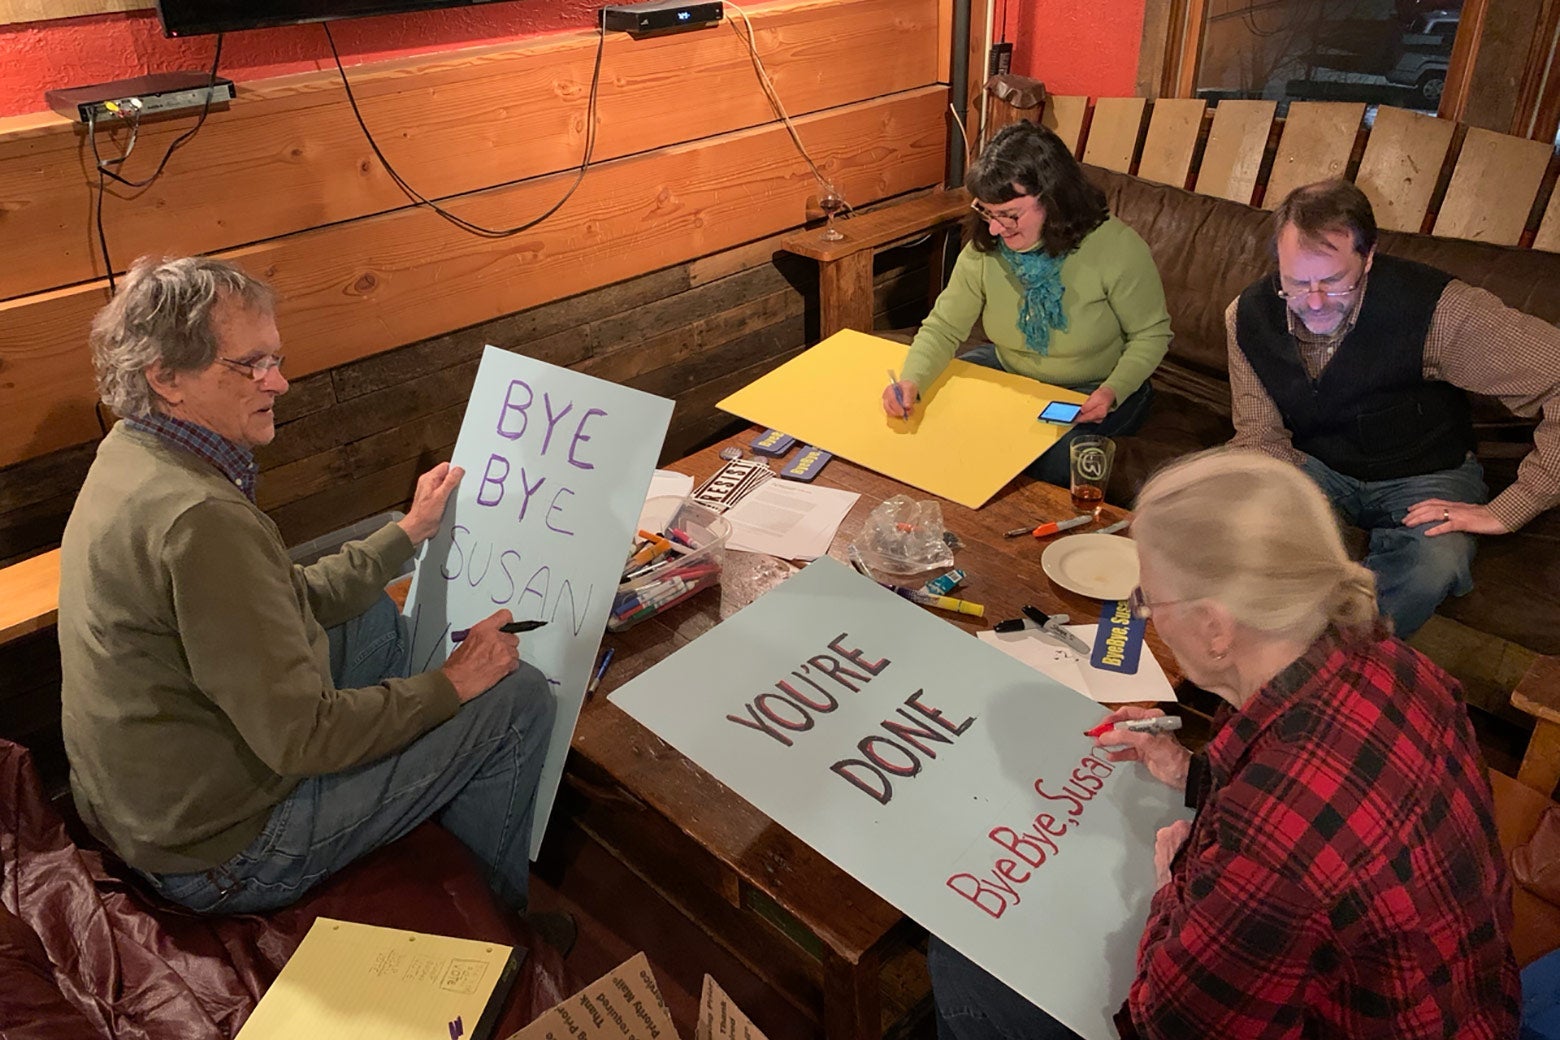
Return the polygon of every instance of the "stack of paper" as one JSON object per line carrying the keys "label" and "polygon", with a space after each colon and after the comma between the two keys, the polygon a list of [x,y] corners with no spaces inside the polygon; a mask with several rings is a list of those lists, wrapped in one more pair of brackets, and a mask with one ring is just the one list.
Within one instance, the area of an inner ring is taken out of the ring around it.
{"label": "stack of paper", "polygon": [[[512,1040],[678,1040],[678,1035],[645,954],[641,952],[508,1038]],[[709,975],[705,975],[695,1040],[765,1040],[764,1036]]]}
{"label": "stack of paper", "polygon": [[859,498],[859,494],[830,488],[773,480],[760,485],[725,514],[732,528],[727,548],[739,551],[764,553],[785,559],[810,560],[826,554],[841,523]]}
{"label": "stack of paper", "polygon": [[[1027,628],[1021,632],[999,633],[989,630],[977,633],[978,638],[1020,661],[1098,702],[1108,704],[1149,701],[1175,701],[1175,695],[1156,658],[1145,648],[1135,675],[1092,667],[1091,663],[1036,628]],[[1092,646],[1098,625],[1068,625],[1067,629]]]}
{"label": "stack of paper", "polygon": [[646,497],[646,502],[655,497],[672,496],[685,497],[691,493],[694,481],[693,476],[672,471],[657,469],[653,473]]}
{"label": "stack of paper", "polygon": [[238,1040],[359,1040],[425,1040],[447,1036],[479,1040],[490,1035],[519,965],[507,945],[403,931],[321,917],[317,920],[239,1032]]}

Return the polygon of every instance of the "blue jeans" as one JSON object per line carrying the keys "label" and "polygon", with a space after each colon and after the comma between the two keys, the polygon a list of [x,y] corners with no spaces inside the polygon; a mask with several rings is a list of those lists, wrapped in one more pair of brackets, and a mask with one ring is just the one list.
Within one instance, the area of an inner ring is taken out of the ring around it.
{"label": "blue jeans", "polygon": [[[1141,428],[1152,405],[1154,392],[1150,384],[1146,381],[1139,389],[1120,402],[1100,422],[1076,424],[1053,445],[1022,472],[1029,477],[1063,487],[1070,486],[1069,446],[1076,437],[1086,434],[1097,434],[1107,436],[1129,435]],[[959,356],[960,360],[1005,372],[997,357],[995,345],[987,343],[976,347]],[[1092,393],[1101,384],[1094,383],[1068,387],[1084,394]]]}
{"label": "blue jeans", "polygon": [[937,1040],[1077,1040],[1077,1034],[933,935],[929,939],[928,960],[937,1015]]}
{"label": "blue jeans", "polygon": [[[146,876],[167,899],[201,913],[249,913],[281,908],[365,854],[399,838],[432,816],[471,849],[485,866],[489,885],[503,902],[521,912],[526,906],[534,797],[557,707],[545,678],[536,668],[522,662],[518,670],[463,706],[455,716],[393,754],[344,772],[306,778],[276,807],[256,840],[226,863],[206,871]],[[329,631],[332,672],[338,689],[360,688],[407,675],[410,650],[405,621],[386,596],[365,613]]]}
{"label": "blue jeans", "polygon": [[1396,634],[1405,640],[1421,627],[1448,595],[1464,595],[1473,588],[1470,566],[1476,550],[1476,537],[1460,531],[1428,538],[1424,532],[1433,524],[1417,528],[1403,527],[1402,520],[1411,506],[1429,497],[1483,505],[1489,498],[1480,463],[1471,455],[1459,467],[1416,476],[1376,481],[1363,481],[1340,474],[1313,457],[1306,455],[1301,468],[1319,485],[1345,521],[1368,532],[1369,548],[1363,562],[1377,577],[1380,613],[1392,620]]}
{"label": "blue jeans", "polygon": [[1560,1040],[1560,950],[1556,950],[1527,965],[1521,973],[1522,1013],[1520,1040]]}

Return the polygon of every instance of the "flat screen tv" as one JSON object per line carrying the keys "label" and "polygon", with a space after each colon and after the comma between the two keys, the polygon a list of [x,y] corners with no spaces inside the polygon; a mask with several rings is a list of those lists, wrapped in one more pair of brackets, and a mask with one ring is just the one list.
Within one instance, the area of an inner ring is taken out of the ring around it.
{"label": "flat screen tv", "polygon": [[158,0],[157,9],[166,35],[172,37],[194,35],[422,10],[466,6],[491,0],[267,0],[263,4],[250,0]]}

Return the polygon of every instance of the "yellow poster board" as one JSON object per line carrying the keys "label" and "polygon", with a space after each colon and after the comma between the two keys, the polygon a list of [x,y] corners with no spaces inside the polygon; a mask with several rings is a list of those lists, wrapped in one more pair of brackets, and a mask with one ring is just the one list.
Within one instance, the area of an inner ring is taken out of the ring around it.
{"label": "yellow poster board", "polygon": [[425,934],[319,917],[238,1033],[237,1040],[426,1040],[491,1033],[504,998],[512,986],[519,963],[508,945]]}
{"label": "yellow poster board", "polygon": [[860,332],[845,329],[721,401],[719,408],[761,425],[783,431],[802,441],[922,490],[972,508],[979,508],[1036,458],[1053,445],[1069,427],[1038,421],[1037,416],[1048,400],[1082,402],[1087,395],[955,359],[931,386],[926,388],[909,419],[889,418],[882,408],[881,395],[888,382],[888,371],[900,372],[909,347]]}

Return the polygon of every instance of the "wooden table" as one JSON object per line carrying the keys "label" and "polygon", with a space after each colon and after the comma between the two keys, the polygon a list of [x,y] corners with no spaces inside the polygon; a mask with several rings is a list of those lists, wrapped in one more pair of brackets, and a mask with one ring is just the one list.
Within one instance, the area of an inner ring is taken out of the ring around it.
{"label": "wooden table", "polygon": [[[898,911],[742,799],[608,701],[607,694],[747,605],[791,574],[792,566],[764,555],[728,553],[722,585],[628,631],[605,637],[617,654],[598,694],[581,713],[565,778],[567,809],[582,828],[810,1016],[821,1012],[824,1034],[832,1040],[876,1038],[926,990],[924,966],[916,956],[901,957],[918,931]],[[1065,611],[1079,621],[1094,621],[1102,605],[1052,585],[1038,562],[1046,540],[1002,538],[1002,531],[1074,515],[1067,491],[1020,477],[978,511],[943,501],[944,524],[964,541],[955,563],[970,575],[960,593],[987,606],[985,620],[935,612],[972,634],[1032,603],[1049,612]],[[829,553],[841,560],[871,509],[896,493],[930,496],[836,457],[817,479],[820,484],[858,492],[862,496],[842,525]],[[720,467],[718,448],[751,441],[754,429],[672,465],[702,481]],[[1149,641],[1173,682],[1172,659],[1150,628]],[[1108,524],[1126,514],[1106,505],[1098,524]]]}

